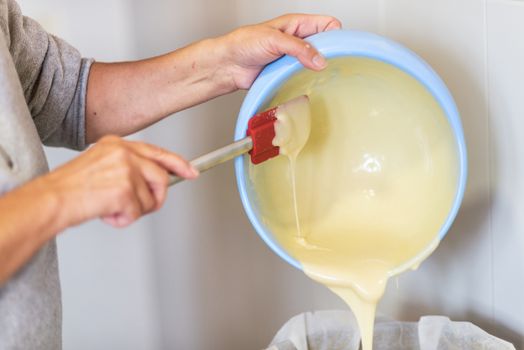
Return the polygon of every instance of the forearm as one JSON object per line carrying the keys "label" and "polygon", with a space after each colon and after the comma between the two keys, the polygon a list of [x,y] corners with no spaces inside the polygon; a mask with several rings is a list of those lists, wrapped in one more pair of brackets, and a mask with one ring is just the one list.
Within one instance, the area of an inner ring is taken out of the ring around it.
{"label": "forearm", "polygon": [[44,182],[38,179],[0,197],[0,286],[16,271],[26,263],[37,250],[46,242],[66,227],[65,223],[60,211],[61,206],[58,198],[51,192],[45,189]]}
{"label": "forearm", "polygon": [[176,174],[187,179],[193,179],[198,175],[187,161],[175,154],[154,146],[139,142],[126,141],[114,136],[103,139],[73,160],[42,176],[0,197],[0,286],[32,257],[43,244],[68,227],[74,226],[95,218],[102,218],[105,222],[117,227],[123,227],[133,222],[143,215],[159,209],[165,200],[170,174]]}
{"label": "forearm", "polygon": [[89,78],[86,102],[86,138],[88,143],[94,142],[106,134],[126,135],[139,130],[169,115],[234,90],[235,85],[231,77],[220,62],[219,58],[225,48],[217,43],[220,38],[204,40],[162,56],[135,62],[111,63],[96,63],[92,66]]}
{"label": "forearm", "polygon": [[318,71],[323,69],[327,64],[323,57],[313,46],[302,39],[317,32],[340,28],[340,22],[333,17],[295,14],[280,17],[260,24],[242,27],[227,34],[213,39],[204,40],[159,57],[135,62],[108,64],[96,63],[92,66],[88,82],[86,105],[86,141],[90,144],[106,134],[126,135],[139,130],[171,114],[237,89],[248,89],[265,65],[286,54],[296,57],[306,68]]}

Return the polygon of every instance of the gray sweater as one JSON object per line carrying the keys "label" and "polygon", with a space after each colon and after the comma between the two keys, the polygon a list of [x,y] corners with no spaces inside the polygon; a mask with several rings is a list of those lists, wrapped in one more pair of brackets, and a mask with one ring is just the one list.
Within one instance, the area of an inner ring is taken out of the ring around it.
{"label": "gray sweater", "polygon": [[[18,5],[12,0],[0,0],[0,196],[49,170],[41,144],[81,149],[85,147],[84,128],[86,84],[92,60],[83,59],[76,50],[60,39],[48,34],[34,21],[21,15]],[[0,286],[0,349],[61,349],[61,301],[55,240],[51,240],[38,253],[6,283]]]}

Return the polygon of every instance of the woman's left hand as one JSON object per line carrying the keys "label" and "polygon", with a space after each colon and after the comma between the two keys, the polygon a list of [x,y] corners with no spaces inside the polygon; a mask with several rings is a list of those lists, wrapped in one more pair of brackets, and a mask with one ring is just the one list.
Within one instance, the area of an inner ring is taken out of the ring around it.
{"label": "woman's left hand", "polygon": [[241,27],[226,35],[218,38],[221,48],[225,49],[224,53],[225,59],[225,64],[237,89],[245,89],[249,88],[264,66],[286,54],[296,57],[305,67],[317,71],[325,68],[326,62],[322,55],[311,45],[302,38],[321,32],[341,28],[341,22],[333,17],[329,16],[298,14],[289,14],[258,24]]}
{"label": "woman's left hand", "polygon": [[219,96],[241,89],[248,89],[265,65],[286,54],[296,57],[306,68],[320,70],[326,66],[326,62],[316,49],[302,39],[319,32],[341,28],[341,24],[336,18],[328,16],[297,14],[289,14],[258,24],[241,27],[225,35],[211,39],[203,40],[161,56],[134,62],[124,62],[107,64],[95,62],[90,70],[86,103],[86,139],[88,143],[93,143],[104,135],[111,134],[123,136],[137,131],[169,115]]}

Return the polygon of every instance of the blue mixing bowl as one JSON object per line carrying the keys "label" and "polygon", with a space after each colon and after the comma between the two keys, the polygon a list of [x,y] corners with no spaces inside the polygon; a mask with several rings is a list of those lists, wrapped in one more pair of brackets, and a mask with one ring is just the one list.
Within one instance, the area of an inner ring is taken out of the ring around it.
{"label": "blue mixing bowl", "polygon": [[[371,33],[347,30],[337,30],[316,34],[306,39],[328,59],[343,56],[363,57],[383,61],[400,69],[415,78],[432,94],[443,110],[452,128],[456,140],[459,164],[458,173],[458,184],[453,204],[446,219],[440,228],[439,235],[440,240],[445,236],[456,216],[462,201],[466,186],[467,172],[467,152],[460,117],[452,96],[443,82],[428,64],[410,50],[391,40]],[[297,59],[289,56],[285,56],[266,67],[255,81],[243,101],[237,121],[235,132],[235,141],[245,137],[248,120],[265,104],[275,95],[281,85],[294,74],[304,68]],[[249,157],[238,157],[235,161],[235,169],[240,197],[245,210],[250,221],[258,234],[269,247],[280,257],[296,268],[302,269],[301,264],[284,250],[278,243],[269,230],[261,221],[257,214],[253,199],[249,189],[248,167]]]}

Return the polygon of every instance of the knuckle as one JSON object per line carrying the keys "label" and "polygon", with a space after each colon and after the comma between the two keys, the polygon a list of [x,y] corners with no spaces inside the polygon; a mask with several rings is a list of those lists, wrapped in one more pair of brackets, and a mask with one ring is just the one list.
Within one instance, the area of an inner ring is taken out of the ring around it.
{"label": "knuckle", "polygon": [[295,13],[287,13],[282,15],[276,18],[282,20],[288,22],[296,18],[297,14]]}
{"label": "knuckle", "polygon": [[163,149],[158,147],[153,147],[152,150],[152,154],[155,159],[163,159],[169,156],[170,154],[170,153]]}
{"label": "knuckle", "polygon": [[156,204],[155,200],[151,199],[150,199],[146,205],[145,208],[146,213],[150,213],[151,212],[155,209],[156,205]]}
{"label": "knuckle", "polygon": [[302,43],[304,44],[295,45],[293,55],[300,59],[305,57],[310,56],[311,45],[306,43]]}
{"label": "knuckle", "polygon": [[115,145],[111,152],[116,161],[124,163],[129,163],[130,161],[130,152],[122,145]]}
{"label": "knuckle", "polygon": [[127,181],[122,183],[117,192],[117,199],[121,202],[125,203],[131,200],[134,196],[134,191],[131,182]]}
{"label": "knuckle", "polygon": [[124,162],[122,167],[121,168],[121,174],[124,180],[126,185],[131,186],[134,176],[134,172],[132,167],[127,162]]}
{"label": "knuckle", "polygon": [[152,168],[152,170],[148,176],[148,181],[153,188],[156,189],[161,189],[166,187],[168,183],[169,179],[169,175],[168,175],[167,171],[159,169],[155,169],[154,172]]}
{"label": "knuckle", "polygon": [[160,176],[160,180],[162,191],[163,192],[165,192],[169,183],[170,179],[170,175],[165,171],[163,171]]}
{"label": "knuckle", "polygon": [[125,181],[123,184],[123,190],[126,195],[130,197],[134,195],[134,187],[132,181]]}
{"label": "knuckle", "polygon": [[138,205],[134,205],[132,210],[131,210],[129,215],[133,221],[137,220],[141,215],[141,210],[139,206]]}
{"label": "knuckle", "polygon": [[316,51],[312,46],[312,45],[306,42],[303,46],[303,53],[306,54],[312,54],[316,53]]}

